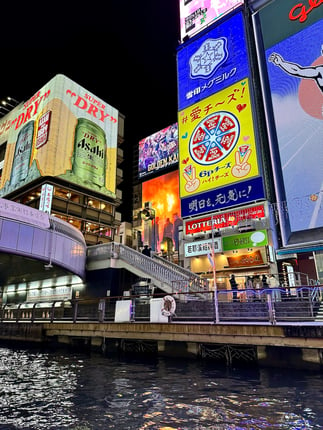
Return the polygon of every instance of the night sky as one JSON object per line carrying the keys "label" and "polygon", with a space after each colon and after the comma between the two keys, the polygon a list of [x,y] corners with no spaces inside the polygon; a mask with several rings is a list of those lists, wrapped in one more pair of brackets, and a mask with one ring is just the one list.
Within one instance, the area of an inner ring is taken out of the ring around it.
{"label": "night sky", "polygon": [[[114,107],[126,116],[125,127],[125,166],[131,165],[132,148],[141,139],[177,121],[176,49],[179,43],[179,0],[110,0],[91,2],[76,2],[67,0],[63,2],[41,3],[30,2],[1,6],[1,62],[0,99],[10,96],[20,101],[26,101],[30,97],[56,74],[62,73]],[[130,182],[130,172],[123,167],[125,182]]]}

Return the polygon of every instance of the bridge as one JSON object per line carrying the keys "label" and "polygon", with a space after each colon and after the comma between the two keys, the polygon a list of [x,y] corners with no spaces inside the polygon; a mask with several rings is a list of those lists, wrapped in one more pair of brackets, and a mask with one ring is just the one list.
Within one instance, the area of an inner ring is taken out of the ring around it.
{"label": "bridge", "polygon": [[209,287],[207,282],[194,273],[167,260],[156,255],[149,257],[133,249],[121,244],[115,243],[109,243],[89,247],[87,251],[87,261],[86,265],[87,271],[97,270],[110,268],[125,269],[141,278],[150,278],[152,283],[162,291],[169,293],[178,292],[184,286],[192,293],[208,291]]}
{"label": "bridge", "polygon": [[85,275],[86,245],[83,235],[71,225],[55,217],[27,206],[0,198],[0,283],[1,287],[59,277],[72,274],[84,279]]}

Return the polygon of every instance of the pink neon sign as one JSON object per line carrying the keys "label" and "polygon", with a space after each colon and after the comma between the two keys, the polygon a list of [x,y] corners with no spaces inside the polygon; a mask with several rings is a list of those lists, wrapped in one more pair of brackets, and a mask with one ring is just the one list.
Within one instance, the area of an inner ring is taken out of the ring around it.
{"label": "pink neon sign", "polygon": [[180,0],[180,15],[181,37],[182,42],[186,36],[190,37],[192,35],[197,33],[212,22],[236,7],[244,3],[244,0]]}

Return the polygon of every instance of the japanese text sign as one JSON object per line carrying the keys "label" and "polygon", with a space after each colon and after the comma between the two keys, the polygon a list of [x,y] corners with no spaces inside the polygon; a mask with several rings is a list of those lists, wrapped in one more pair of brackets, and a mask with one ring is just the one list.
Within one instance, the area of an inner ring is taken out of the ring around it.
{"label": "japanese text sign", "polygon": [[186,235],[193,234],[197,234],[203,232],[209,232],[215,229],[220,229],[235,226],[237,226],[239,222],[251,219],[260,219],[265,217],[265,212],[264,205],[260,205],[227,212],[222,212],[219,214],[214,214],[213,216],[209,216],[201,218],[196,218],[191,220],[187,220],[183,223],[185,224],[184,230]]}
{"label": "japanese text sign", "polygon": [[252,201],[257,200],[264,199],[264,189],[261,176],[247,181],[238,183],[233,186],[222,187],[220,190],[214,190],[199,194],[198,196],[193,196],[181,199],[181,213],[183,218],[191,216],[198,215],[216,210],[228,208],[237,205],[249,203]]}
{"label": "japanese text sign", "polygon": [[181,110],[188,106],[217,92],[239,80],[249,76],[249,70],[247,50],[242,13],[238,13],[228,20],[212,29],[207,33],[198,38],[193,40],[178,51],[177,59],[178,77],[178,108]]}
{"label": "japanese text sign", "polygon": [[244,3],[243,0],[228,0],[224,1],[218,0],[201,0],[197,2],[190,0],[180,0],[180,15],[181,37],[182,41],[186,37],[197,33],[212,22],[225,14],[234,8]]}
{"label": "japanese text sign", "polygon": [[179,147],[180,161],[179,165],[180,185],[180,196],[184,197],[239,182],[258,175],[258,166],[249,87],[249,79],[244,79],[220,92],[205,99],[179,113]]}
{"label": "japanese text sign", "polygon": [[222,239],[223,247],[223,251],[235,250],[238,249],[258,247],[267,245],[268,243],[267,230],[258,230],[260,231],[255,231],[243,233],[237,235],[229,236],[224,236]]}
{"label": "japanese text sign", "polygon": [[213,240],[211,239],[208,240],[196,241],[184,244],[184,256],[186,257],[190,257],[209,254],[211,249],[213,249],[215,253],[220,252],[222,251],[222,247],[221,238],[214,238]]}

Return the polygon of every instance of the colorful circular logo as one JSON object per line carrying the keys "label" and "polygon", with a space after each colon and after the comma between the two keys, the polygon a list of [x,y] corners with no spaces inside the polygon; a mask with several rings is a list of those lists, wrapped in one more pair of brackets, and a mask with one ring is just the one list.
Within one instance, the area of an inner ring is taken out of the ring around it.
{"label": "colorful circular logo", "polygon": [[194,129],[189,142],[189,151],[192,159],[197,163],[204,165],[211,165],[224,159],[234,148],[239,138],[240,132],[240,127],[238,119],[231,113],[224,111],[219,111],[211,114],[204,118]]}

